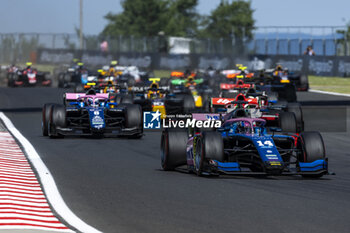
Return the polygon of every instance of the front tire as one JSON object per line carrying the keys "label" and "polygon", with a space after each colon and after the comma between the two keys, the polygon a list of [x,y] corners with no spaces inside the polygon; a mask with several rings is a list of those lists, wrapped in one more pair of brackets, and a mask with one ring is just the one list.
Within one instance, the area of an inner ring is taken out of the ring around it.
{"label": "front tire", "polygon": [[[300,154],[298,160],[302,162],[313,162],[317,160],[325,159],[326,157],[325,148],[322,136],[319,132],[303,132],[298,139],[298,148],[302,150],[302,154]],[[315,174],[317,175],[311,174],[304,174],[303,177],[319,178],[324,174]]]}
{"label": "front tire", "polygon": [[196,143],[195,154],[195,170],[197,175],[200,176],[202,175],[206,168],[210,159],[215,160],[221,162],[224,160],[224,149],[223,140],[221,135],[219,132],[208,131],[204,132],[203,132],[201,136],[197,139]]}

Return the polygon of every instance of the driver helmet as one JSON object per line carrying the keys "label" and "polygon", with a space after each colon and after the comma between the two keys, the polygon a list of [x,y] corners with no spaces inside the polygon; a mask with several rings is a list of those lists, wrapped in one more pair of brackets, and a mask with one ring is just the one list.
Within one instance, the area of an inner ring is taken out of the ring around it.
{"label": "driver helmet", "polygon": [[151,90],[157,90],[159,88],[157,83],[152,83],[150,87]]}
{"label": "driver helmet", "polygon": [[279,64],[277,65],[275,70],[278,71],[283,71],[283,69],[282,65]]}
{"label": "driver helmet", "polygon": [[27,69],[31,69],[32,65],[32,63],[30,62],[28,62],[26,63]]}
{"label": "driver helmet", "polygon": [[92,106],[93,104],[93,98],[88,98],[85,100],[85,104],[88,106]]}
{"label": "driver helmet", "polygon": [[250,131],[250,124],[247,122],[243,121],[242,120],[239,124],[238,128],[240,133],[249,133]]}
{"label": "driver helmet", "polygon": [[110,67],[114,67],[117,66],[118,62],[119,61],[114,60],[110,62]]}
{"label": "driver helmet", "polygon": [[92,106],[93,107],[98,107],[100,103],[100,100],[96,98],[93,103]]}
{"label": "driver helmet", "polygon": [[191,75],[191,71],[188,69],[186,69],[184,73],[185,78],[186,77]]}
{"label": "driver helmet", "polygon": [[80,62],[78,62],[77,65],[79,69],[83,69],[84,63]]}
{"label": "driver helmet", "polygon": [[148,97],[149,99],[153,99],[157,98],[157,91],[150,90],[148,93]]}

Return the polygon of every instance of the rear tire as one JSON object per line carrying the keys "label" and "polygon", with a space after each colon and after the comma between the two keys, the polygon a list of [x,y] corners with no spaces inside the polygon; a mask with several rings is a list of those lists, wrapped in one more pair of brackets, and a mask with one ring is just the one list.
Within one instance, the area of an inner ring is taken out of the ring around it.
{"label": "rear tire", "polygon": [[115,103],[120,104],[121,103],[122,95],[121,94],[117,94],[114,99]]}
{"label": "rear tire", "polygon": [[136,128],[140,130],[140,132],[134,135],[130,136],[130,138],[134,138],[137,139],[142,137],[143,135],[143,118],[142,109],[140,105],[132,104],[128,104],[127,106],[126,104],[125,120],[125,124],[126,128]]}
{"label": "rear tire", "polygon": [[194,99],[192,95],[184,95],[183,98],[183,107],[184,113],[189,113],[195,109],[195,103]]}
{"label": "rear tire", "polygon": [[170,85],[170,78],[161,78],[159,82],[159,86],[161,87],[165,87]]}
{"label": "rear tire", "polygon": [[8,76],[8,87],[15,87],[15,75],[13,73],[9,73]]}
{"label": "rear tire", "polygon": [[54,105],[52,108],[48,131],[49,131],[49,135],[51,138],[55,138],[64,137],[64,136],[56,132],[57,127],[62,127],[62,128],[66,127],[66,111],[64,106],[62,105]]}
{"label": "rear tire", "polygon": [[45,104],[42,110],[42,132],[43,136],[48,136],[48,127],[51,115],[52,109],[55,104]]}
{"label": "rear tire", "polygon": [[187,161],[186,150],[187,143],[188,137],[186,130],[174,129],[169,129],[164,131],[163,132],[161,138],[161,166],[163,170],[168,171],[173,170],[179,166],[185,165]]}
{"label": "rear tire", "polygon": [[297,131],[297,126],[295,114],[291,112],[281,112],[279,115],[279,126],[282,130],[283,132],[296,133]]}
{"label": "rear tire", "polygon": [[284,92],[285,94],[285,99],[289,102],[295,102],[297,101],[296,90],[294,85],[286,85],[285,88]]}
{"label": "rear tire", "polygon": [[287,111],[290,112],[294,113],[296,118],[297,126],[297,132],[299,133],[303,131],[304,131],[304,127],[303,114],[301,106],[299,103],[289,103],[287,106]]}
{"label": "rear tire", "polygon": [[300,78],[300,88],[304,91],[308,91],[309,87],[309,85],[308,76],[306,75],[301,75]]}
{"label": "rear tire", "polygon": [[125,104],[133,104],[133,97],[130,95],[126,95],[124,96],[120,99],[120,103]]}
{"label": "rear tire", "polygon": [[128,76],[128,82],[127,80],[128,87],[133,87],[135,85],[135,81],[134,77],[130,76],[129,78]]}
{"label": "rear tire", "polygon": [[203,93],[202,96],[202,108],[204,112],[209,112],[210,108],[210,98],[208,94],[209,93]]}
{"label": "rear tire", "polygon": [[83,85],[79,84],[77,84],[74,89],[74,92],[77,93],[84,93],[85,91]]}
{"label": "rear tire", "polygon": [[60,73],[58,76],[58,86],[59,88],[63,88],[64,87],[64,83],[65,75],[64,73]]}

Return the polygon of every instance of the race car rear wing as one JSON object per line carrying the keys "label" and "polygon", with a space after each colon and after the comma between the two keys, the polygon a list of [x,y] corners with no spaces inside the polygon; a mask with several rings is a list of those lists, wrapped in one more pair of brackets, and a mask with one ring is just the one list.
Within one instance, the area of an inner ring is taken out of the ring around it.
{"label": "race car rear wing", "polygon": [[[151,89],[149,86],[132,86],[134,87],[130,87],[129,90],[129,91],[141,93],[145,92]],[[160,86],[155,90],[166,91],[170,90],[170,87],[168,86]]]}
{"label": "race car rear wing", "polygon": [[[84,93],[66,93],[65,95],[65,99],[68,100],[76,100],[80,98],[84,98],[85,97],[90,96],[92,95],[88,95]],[[109,97],[109,93],[96,93],[95,97],[99,98],[103,99],[102,98],[108,99]]]}
{"label": "race car rear wing", "polygon": [[222,114],[212,113],[193,113],[192,115],[192,119],[198,120],[198,121],[215,120],[220,120],[221,116],[220,115]]}

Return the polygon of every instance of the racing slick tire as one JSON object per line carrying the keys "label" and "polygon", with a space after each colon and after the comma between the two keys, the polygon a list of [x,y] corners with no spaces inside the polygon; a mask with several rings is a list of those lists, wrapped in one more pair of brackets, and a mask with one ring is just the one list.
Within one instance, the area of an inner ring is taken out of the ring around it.
{"label": "racing slick tire", "polygon": [[48,134],[50,137],[51,138],[56,138],[65,137],[57,132],[57,127],[62,127],[62,128],[66,127],[66,111],[64,106],[62,105],[57,105],[59,104],[55,105],[52,108],[51,114],[48,126]]}
{"label": "racing slick tire", "polygon": [[288,103],[287,107],[287,111],[290,112],[294,113],[296,118],[297,126],[297,132],[300,133],[300,132],[304,131],[304,127],[303,114],[301,107],[302,106],[298,103]]}
{"label": "racing slick tire", "polygon": [[77,93],[84,93],[85,91],[83,85],[79,84],[77,84],[74,88],[74,92]]}
{"label": "racing slick tire", "polygon": [[143,135],[143,115],[141,106],[136,104],[128,104],[124,106],[126,110],[125,113],[125,127],[128,128],[136,128],[140,130],[141,131],[136,134],[132,135],[128,138],[133,138],[137,139],[142,137]]}
{"label": "racing slick tire", "polygon": [[117,94],[114,99],[115,103],[120,104],[121,102],[121,100],[123,96],[121,94]]}
{"label": "racing slick tire", "polygon": [[281,112],[279,115],[279,126],[282,130],[282,132],[297,133],[297,124],[295,114],[291,112]]}
{"label": "racing slick tire", "polygon": [[8,77],[8,87],[15,87],[15,75],[13,73],[9,73],[7,79]]}
{"label": "racing slick tire", "polygon": [[65,77],[65,74],[63,73],[59,73],[58,78],[58,87],[60,88],[64,88],[64,87],[65,79],[64,81]]}
{"label": "racing slick tire", "polygon": [[303,91],[308,91],[309,87],[309,85],[308,76],[304,74],[300,76],[300,89]]}
{"label": "racing slick tire", "polygon": [[276,101],[278,102],[273,105],[275,105],[283,107],[286,107],[288,104],[288,102],[284,100],[278,100],[280,101]]}
{"label": "racing slick tire", "polygon": [[215,160],[221,162],[224,160],[224,149],[223,140],[221,135],[219,132],[211,131],[204,131],[201,136],[197,139],[196,144],[194,158],[195,156],[195,171],[198,176],[201,176],[205,170],[208,164],[208,160],[210,159]]}
{"label": "racing slick tire", "polygon": [[182,129],[168,129],[163,131],[161,138],[161,166],[163,170],[168,171],[174,170],[176,167],[184,165],[187,163],[186,149],[188,138],[188,134],[186,130]]}
{"label": "racing slick tire", "polygon": [[166,78],[165,77],[161,78],[159,82],[159,86],[164,87],[165,86],[169,86],[170,84],[170,78]]}
{"label": "racing slick tire", "polygon": [[[298,159],[299,161],[304,162],[313,162],[320,159],[325,159],[326,156],[324,142],[322,137],[320,133],[318,132],[302,132],[299,137],[298,140],[298,148],[302,150],[303,153],[302,153]],[[303,174],[302,176],[304,177],[317,178],[321,177],[324,174]]]}
{"label": "racing slick tire", "polygon": [[297,101],[296,90],[295,86],[288,84],[290,85],[286,85],[284,90],[285,96],[285,100],[287,100],[289,102],[295,102]]}
{"label": "racing slick tire", "polygon": [[127,80],[128,87],[131,87],[135,85],[135,81],[134,77],[130,76],[129,78],[128,76],[128,82]]}
{"label": "racing slick tire", "polygon": [[52,109],[55,104],[53,104],[47,103],[49,104],[45,104],[42,110],[42,132],[43,136],[48,136],[48,127],[51,114]]}
{"label": "racing slick tire", "polygon": [[183,107],[184,113],[190,113],[191,111],[195,109],[195,103],[194,99],[192,95],[184,95],[183,98]]}
{"label": "racing slick tire", "polygon": [[120,99],[120,103],[123,104],[133,104],[133,97],[130,95],[126,95],[124,96]]}
{"label": "racing slick tire", "polygon": [[210,110],[210,97],[208,93],[203,93],[202,96],[202,110],[205,112],[209,112]]}

